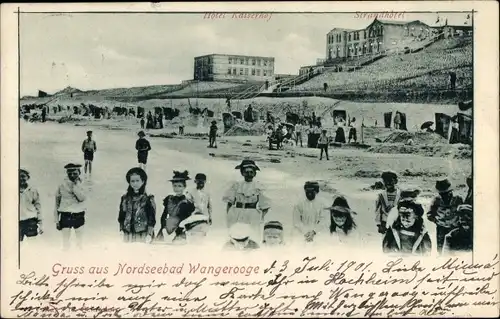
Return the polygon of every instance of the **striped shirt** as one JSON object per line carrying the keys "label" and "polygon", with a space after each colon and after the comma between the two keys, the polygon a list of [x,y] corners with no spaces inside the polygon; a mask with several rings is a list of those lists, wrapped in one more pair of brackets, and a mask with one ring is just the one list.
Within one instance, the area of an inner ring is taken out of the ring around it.
{"label": "striped shirt", "polygon": [[401,190],[397,189],[393,192],[382,191],[377,197],[376,204],[376,213],[375,220],[377,225],[379,225],[383,222],[387,222],[387,218],[392,208],[396,206],[396,205],[399,200],[400,195],[400,191]]}

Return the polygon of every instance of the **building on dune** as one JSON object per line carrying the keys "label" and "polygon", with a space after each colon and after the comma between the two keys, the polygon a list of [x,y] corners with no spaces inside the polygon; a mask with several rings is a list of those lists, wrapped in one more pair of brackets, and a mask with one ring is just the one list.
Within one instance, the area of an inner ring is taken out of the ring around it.
{"label": "building on dune", "polygon": [[221,54],[211,54],[209,55],[194,57],[194,80],[201,81],[271,81],[274,77],[275,57],[235,55]]}
{"label": "building on dune", "polygon": [[357,30],[353,29],[335,28],[328,32],[326,38],[326,60],[331,61],[341,59],[357,57],[391,51],[398,51],[403,49],[413,43],[427,40],[441,33],[444,38],[462,35],[471,36],[473,28],[469,25],[459,26],[454,26],[446,24],[439,26],[431,26],[419,20],[409,21],[381,20],[377,18],[365,28]]}
{"label": "building on dune", "polygon": [[384,51],[405,46],[405,42],[420,39],[420,40],[432,37],[437,30],[418,20],[412,21],[404,21],[382,20],[376,19],[369,25],[363,29],[356,30],[352,29],[336,28],[332,29],[327,35],[327,46],[326,59],[331,60],[339,58],[347,58],[375,54]]}

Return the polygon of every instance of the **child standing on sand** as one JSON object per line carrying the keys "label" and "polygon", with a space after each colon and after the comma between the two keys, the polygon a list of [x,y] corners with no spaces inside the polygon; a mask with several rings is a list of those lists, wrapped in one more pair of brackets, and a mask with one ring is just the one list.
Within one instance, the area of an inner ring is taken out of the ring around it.
{"label": "child standing on sand", "polygon": [[34,237],[43,233],[42,227],[41,206],[39,194],[37,190],[28,184],[28,182],[30,175],[28,171],[24,169],[20,169],[19,176],[20,204],[19,238],[20,241],[23,241],[24,237]]}
{"label": "child standing on sand", "polygon": [[145,171],[146,171],[147,160],[148,158],[148,154],[151,149],[151,146],[149,142],[145,137],[145,135],[144,131],[140,131],[138,134],[139,138],[136,142],[136,143],[135,147],[138,153],[137,154],[138,161],[139,165],[139,167]]}
{"label": "child standing on sand", "polygon": [[166,230],[167,236],[174,235],[173,242],[185,242],[186,238],[185,229],[179,227],[180,223],[191,215],[195,210],[195,204],[192,195],[186,192],[186,181],[190,179],[187,171],[182,172],[174,171],[174,175],[170,182],[172,183],[173,193],[165,197],[164,202],[163,200],[164,210],[161,219],[161,228],[158,236],[160,239],[164,237],[163,230]]}
{"label": "child standing on sand", "polygon": [[387,230],[387,221],[389,213],[393,207],[395,207],[400,197],[400,190],[396,186],[398,181],[397,174],[391,171],[384,171],[381,177],[385,186],[385,190],[378,194],[375,205],[375,214],[376,212],[375,220],[378,230],[379,234],[384,234]]}
{"label": "child standing on sand", "polygon": [[154,227],[156,223],[156,207],[153,195],[146,194],[147,175],[145,171],[137,167],[129,170],[126,175],[126,179],[128,184],[127,192],[121,198],[118,220],[120,227],[120,231],[124,232],[124,242],[151,242],[154,232]]}

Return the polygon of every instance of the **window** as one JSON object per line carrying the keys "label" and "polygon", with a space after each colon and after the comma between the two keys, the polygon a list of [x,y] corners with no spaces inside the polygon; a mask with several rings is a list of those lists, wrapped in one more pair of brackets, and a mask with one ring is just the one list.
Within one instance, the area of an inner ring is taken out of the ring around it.
{"label": "window", "polygon": [[255,76],[255,69],[252,69],[252,75]]}
{"label": "window", "polygon": [[263,63],[264,66],[267,66],[268,62],[267,60],[264,60]]}
{"label": "window", "polygon": [[263,76],[267,76],[267,72],[264,68],[263,72]]}
{"label": "window", "polygon": [[244,63],[244,59],[240,59],[240,64],[243,65]]}
{"label": "window", "polygon": [[[254,59],[252,59],[252,65],[255,66],[256,64],[256,60]],[[254,71],[253,70],[253,72],[254,72]]]}
{"label": "window", "polygon": [[232,73],[232,69],[230,68],[228,68],[228,74],[230,75]]}
{"label": "window", "polygon": [[363,33],[363,38],[366,38],[366,30],[364,30]]}
{"label": "window", "polygon": [[349,33],[348,36],[348,41],[351,41],[351,33]]}
{"label": "window", "polygon": [[248,68],[245,68],[244,73],[246,75],[248,75]]}
{"label": "window", "polygon": [[232,64],[232,58],[229,58],[229,64]]}
{"label": "window", "polygon": [[260,76],[260,69],[257,69],[256,71],[256,75],[259,76]]}
{"label": "window", "polygon": [[245,58],[245,64],[248,65],[249,61],[249,59],[247,58]]}
{"label": "window", "polygon": [[233,68],[233,75],[236,75],[236,68]]}
{"label": "window", "polygon": [[257,61],[257,65],[260,66],[261,66],[261,59],[258,59]]}
{"label": "window", "polygon": [[244,72],[242,67],[241,69],[240,67],[240,75],[243,75],[243,71]]}

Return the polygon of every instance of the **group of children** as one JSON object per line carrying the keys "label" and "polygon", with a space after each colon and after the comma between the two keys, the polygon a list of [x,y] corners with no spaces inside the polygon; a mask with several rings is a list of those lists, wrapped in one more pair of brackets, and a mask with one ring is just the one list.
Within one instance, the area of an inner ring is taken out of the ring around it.
{"label": "group of children", "polygon": [[[187,171],[182,172],[176,171],[170,180],[173,192],[164,198],[159,230],[155,235],[156,211],[155,197],[146,191],[148,176],[145,170],[135,166],[126,173],[127,190],[120,200],[118,219],[119,228],[125,242],[165,242],[179,244],[203,242],[212,223],[212,200],[205,188],[207,176],[201,172],[194,177],[195,188],[188,190],[187,182],[191,179]],[[240,171],[243,180],[233,183],[221,198],[226,204],[226,218],[230,239],[223,247],[229,249],[257,249],[260,245],[275,246],[284,244],[283,225],[278,221],[263,222],[272,205],[261,185],[254,180],[259,168],[253,160],[244,160],[234,168]],[[385,188],[377,197],[375,205],[375,224],[382,237],[382,250],[387,253],[410,254],[430,254],[432,241],[424,225],[424,207],[418,202],[419,190],[401,190],[397,187],[398,179],[394,172],[387,171],[381,175]],[[317,198],[320,189],[317,181],[307,181],[304,186],[305,197],[293,207],[293,228],[298,238],[305,243],[324,241],[320,238],[328,235],[334,244],[362,245],[361,236],[356,232],[355,213],[350,207],[345,197],[337,196],[330,207],[325,207]],[[464,202],[460,196],[454,194],[449,179],[438,180],[435,185],[439,195],[435,197],[426,215],[428,220],[436,224],[436,245],[439,253],[459,251],[472,251],[473,245],[472,177],[466,179],[470,189]],[[57,228],[63,235],[63,249],[69,249],[70,229],[75,229],[77,246],[81,247],[86,210],[85,206],[86,196],[81,179],[81,164],[69,164],[65,166],[67,176],[57,189],[54,214]],[[30,173],[26,170],[20,169],[20,213],[19,234],[20,242],[26,237],[33,237],[43,233],[40,199],[37,190],[29,186]]]}

